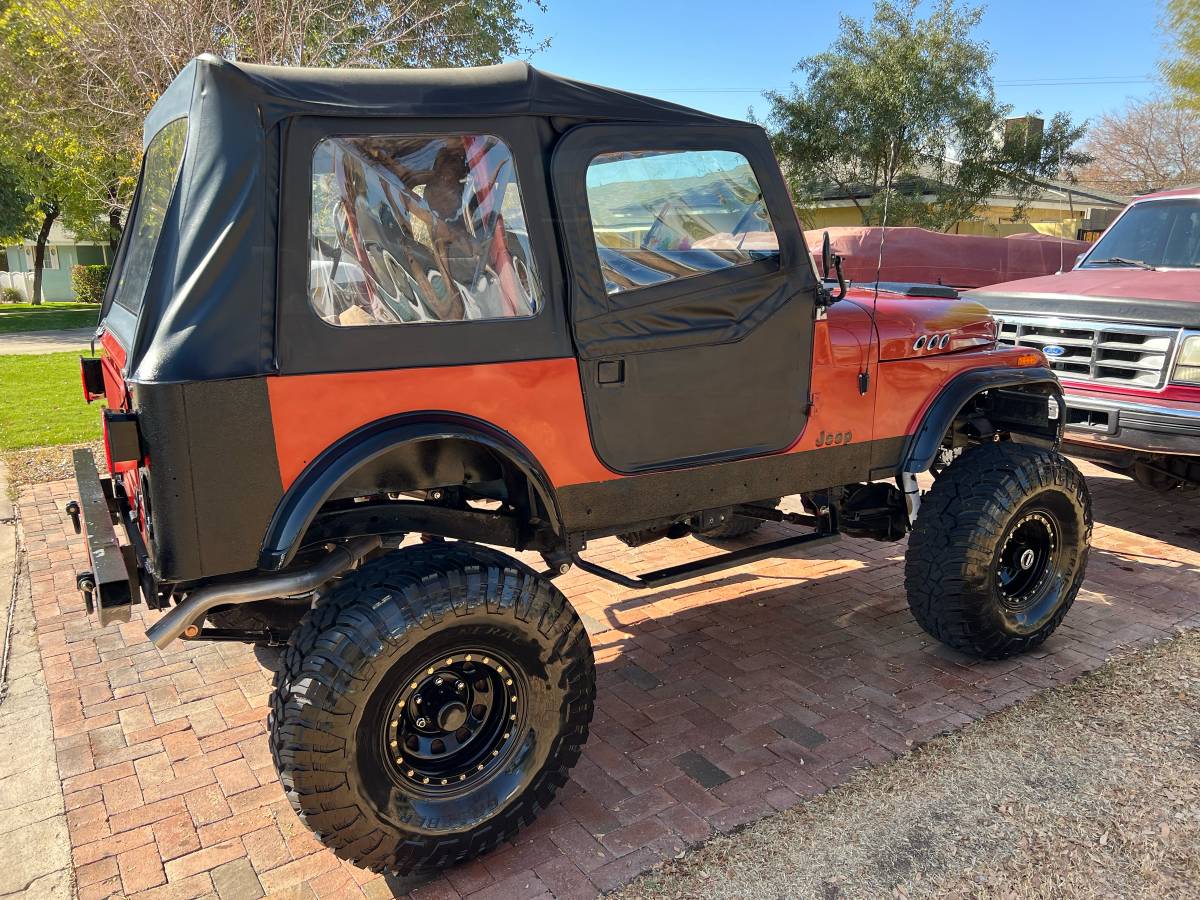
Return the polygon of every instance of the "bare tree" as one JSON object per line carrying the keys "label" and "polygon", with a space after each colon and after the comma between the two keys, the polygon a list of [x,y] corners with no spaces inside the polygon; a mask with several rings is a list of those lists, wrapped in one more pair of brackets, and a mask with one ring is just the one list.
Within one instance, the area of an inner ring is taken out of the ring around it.
{"label": "bare tree", "polygon": [[1161,97],[1143,101],[1132,101],[1120,110],[1103,115],[1089,130],[1084,147],[1094,161],[1078,170],[1079,183],[1121,194],[1134,194],[1181,185],[1200,183],[1200,110],[1187,109]]}

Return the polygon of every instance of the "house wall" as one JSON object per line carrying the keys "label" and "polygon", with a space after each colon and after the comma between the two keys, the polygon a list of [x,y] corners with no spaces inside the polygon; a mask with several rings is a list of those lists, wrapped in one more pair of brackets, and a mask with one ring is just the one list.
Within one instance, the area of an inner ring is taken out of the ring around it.
{"label": "house wall", "polygon": [[[49,261],[52,248],[57,254],[57,268],[44,267],[43,272],[43,299],[47,301],[69,301],[75,299],[70,277],[71,267],[79,263],[88,264],[102,263],[106,256],[106,249],[101,245],[83,245],[54,243],[47,246],[47,261]],[[6,248],[9,271],[16,272],[33,272],[33,254],[31,246],[11,246]]]}

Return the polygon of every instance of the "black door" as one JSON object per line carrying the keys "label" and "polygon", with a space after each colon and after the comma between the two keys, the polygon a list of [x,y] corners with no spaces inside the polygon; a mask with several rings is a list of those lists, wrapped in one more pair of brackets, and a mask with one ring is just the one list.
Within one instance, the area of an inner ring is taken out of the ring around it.
{"label": "black door", "polygon": [[816,279],[788,194],[764,133],[752,126],[662,128],[644,125],[584,125],[564,136],[552,158],[555,200],[566,238],[571,316],[592,440],[606,466],[628,473],[768,454],[788,447],[802,432],[808,401]]}

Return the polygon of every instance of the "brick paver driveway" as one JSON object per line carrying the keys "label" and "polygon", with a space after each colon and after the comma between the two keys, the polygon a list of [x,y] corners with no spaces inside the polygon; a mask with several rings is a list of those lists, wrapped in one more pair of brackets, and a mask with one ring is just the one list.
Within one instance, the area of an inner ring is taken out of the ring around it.
{"label": "brick paver driveway", "polygon": [[[931,643],[912,621],[902,594],[902,545],[848,540],[668,589],[635,595],[576,572],[560,582],[587,620],[598,655],[599,701],[591,739],[568,787],[516,843],[417,889],[425,897],[585,896],[614,887],[686,846],[788,806],[846,779],[854,768],[887,760],[914,745],[1091,669],[1113,652],[1170,636],[1180,625],[1200,625],[1200,497],[1158,497],[1117,476],[1087,468],[1098,520],[1087,583],[1065,624],[1040,653],[1003,663],[975,663]],[[145,641],[143,620],[97,632],[86,622],[74,584],[74,567],[84,565],[81,543],[60,511],[71,485],[56,482],[26,492],[20,504],[40,642],[49,689],[80,897],[146,896],[252,898],[264,891],[302,897],[390,896],[403,887],[340,862],[314,840],[292,813],[275,776],[263,734],[272,656],[240,645],[178,643],[163,653]],[[608,540],[589,554],[629,573],[675,563],[713,551],[692,540],[655,543],[636,553]]]}

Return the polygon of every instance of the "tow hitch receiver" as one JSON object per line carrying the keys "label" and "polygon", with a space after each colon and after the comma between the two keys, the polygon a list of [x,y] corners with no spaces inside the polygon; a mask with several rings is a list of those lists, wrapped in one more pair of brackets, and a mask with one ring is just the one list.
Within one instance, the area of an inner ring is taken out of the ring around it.
{"label": "tow hitch receiver", "polygon": [[133,574],[130,570],[127,553],[117,540],[110,503],[110,494],[104,490],[90,451],[81,448],[74,451],[73,458],[79,498],[75,505],[67,504],[72,519],[79,515],[82,520],[91,571],[79,577],[77,581],[89,612],[94,608],[98,611],[100,627],[113,622],[128,622],[135,593]]}

